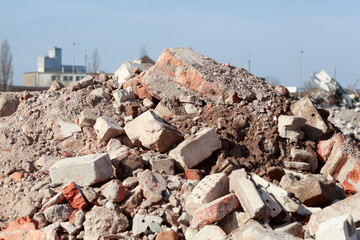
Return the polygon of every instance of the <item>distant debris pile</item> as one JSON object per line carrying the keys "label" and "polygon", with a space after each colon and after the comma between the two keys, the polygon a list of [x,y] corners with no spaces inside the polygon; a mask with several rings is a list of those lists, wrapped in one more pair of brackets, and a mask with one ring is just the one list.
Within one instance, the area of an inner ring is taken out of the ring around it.
{"label": "distant debris pile", "polygon": [[315,102],[319,104],[324,106],[329,107],[333,105],[340,106],[344,106],[349,109],[350,108],[360,107],[359,95],[355,89],[348,88],[348,90],[344,90],[340,84],[336,80],[332,78],[323,70],[318,73],[311,73],[311,77],[314,83],[319,87],[321,91],[317,91],[314,95],[316,95],[312,97],[315,98]]}

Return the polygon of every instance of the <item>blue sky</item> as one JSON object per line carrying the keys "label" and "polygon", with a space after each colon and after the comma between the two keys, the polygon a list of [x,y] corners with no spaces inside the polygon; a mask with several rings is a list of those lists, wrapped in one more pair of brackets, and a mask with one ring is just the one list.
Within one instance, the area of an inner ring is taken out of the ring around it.
{"label": "blue sky", "polygon": [[239,1],[232,0],[224,1],[199,0],[165,1],[133,0],[129,1],[115,0],[0,0],[0,41],[8,39],[13,55],[15,85],[23,85],[23,72],[37,71],[37,57],[47,55],[50,46],[62,47],[63,64],[72,64],[72,49],[75,42],[75,64],[84,65],[86,48],[89,56],[96,47],[101,58],[100,69],[112,74],[124,61],[132,61],[139,57],[141,46],[145,46],[149,56],[156,60],[164,49],[177,46],[190,47],[194,50],[221,62],[243,67],[247,69],[249,56],[251,61],[251,72],[257,76],[274,78],[282,84],[288,86],[299,86],[300,51],[304,51],[302,58],[302,68],[303,82],[310,80],[310,73],[324,69],[333,77],[336,65],[337,79],[344,88],[353,84],[360,76],[360,5],[359,1],[308,0],[298,1],[281,0]]}

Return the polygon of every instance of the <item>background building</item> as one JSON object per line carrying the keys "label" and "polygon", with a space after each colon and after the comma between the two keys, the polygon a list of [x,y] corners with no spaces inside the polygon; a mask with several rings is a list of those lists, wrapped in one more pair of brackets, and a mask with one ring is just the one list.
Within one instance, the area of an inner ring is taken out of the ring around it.
{"label": "background building", "polygon": [[37,72],[32,72],[24,73],[24,85],[29,86],[46,87],[51,85],[52,81],[56,80],[62,83],[66,86],[68,86],[77,81],[83,78],[86,74],[86,67],[78,65],[62,65],[62,48],[52,47],[49,50],[48,56],[42,57],[38,57],[38,67]]}

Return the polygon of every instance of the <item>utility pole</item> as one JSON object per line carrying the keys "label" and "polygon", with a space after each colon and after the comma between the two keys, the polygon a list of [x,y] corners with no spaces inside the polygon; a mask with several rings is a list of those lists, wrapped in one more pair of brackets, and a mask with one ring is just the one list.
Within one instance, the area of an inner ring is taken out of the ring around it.
{"label": "utility pole", "polygon": [[87,66],[87,49],[85,49],[85,73],[89,72],[88,71]]}
{"label": "utility pole", "polygon": [[75,59],[75,47],[76,43],[73,43],[73,58],[72,71],[72,75],[74,75],[74,71]]}
{"label": "utility pole", "polygon": [[302,56],[304,51],[300,51],[300,71],[299,76],[300,74],[299,79],[300,83],[299,90],[299,98],[301,98],[302,84]]}
{"label": "utility pole", "polygon": [[250,53],[248,56],[248,71],[250,74],[251,70],[251,66]]}
{"label": "utility pole", "polygon": [[336,65],[334,67],[334,78],[336,81],[337,78]]}

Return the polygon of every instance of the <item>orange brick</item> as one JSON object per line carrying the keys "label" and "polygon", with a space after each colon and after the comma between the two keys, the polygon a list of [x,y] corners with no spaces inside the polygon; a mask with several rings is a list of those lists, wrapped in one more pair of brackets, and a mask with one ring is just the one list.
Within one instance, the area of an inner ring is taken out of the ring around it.
{"label": "orange brick", "polygon": [[200,170],[198,169],[186,169],[185,172],[186,179],[191,180],[201,180],[202,178],[202,174]]}
{"label": "orange brick", "polygon": [[27,230],[34,230],[36,229],[36,225],[34,221],[28,216],[27,218],[22,217],[10,222],[6,223],[5,229],[3,226],[3,231],[10,231]]}
{"label": "orange brick", "polygon": [[352,180],[353,182],[357,184],[360,180],[360,164],[356,164],[352,170],[348,173],[347,178]]}
{"label": "orange brick", "polygon": [[10,177],[12,180],[17,181],[21,179],[23,177],[21,173],[17,172],[14,172],[14,173],[10,175]]}
{"label": "orange brick", "polygon": [[69,202],[74,209],[80,209],[78,210],[85,208],[87,205],[85,198],[82,196],[81,191],[76,185],[74,182],[71,182],[62,189],[63,192],[65,197]]}
{"label": "orange brick", "polygon": [[348,197],[354,194],[355,192],[356,194],[356,187],[354,186],[346,180],[345,179],[342,183],[342,185],[344,189],[345,193]]}
{"label": "orange brick", "polygon": [[57,235],[55,230],[54,229],[50,229],[46,231],[40,230],[38,230],[28,231],[26,234],[25,240],[59,240],[59,238]]}

